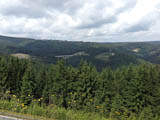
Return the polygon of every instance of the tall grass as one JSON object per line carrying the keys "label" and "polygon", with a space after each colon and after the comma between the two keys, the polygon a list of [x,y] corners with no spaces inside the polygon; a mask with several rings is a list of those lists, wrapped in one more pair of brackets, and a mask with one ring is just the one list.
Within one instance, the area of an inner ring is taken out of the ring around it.
{"label": "tall grass", "polygon": [[99,114],[95,113],[86,113],[83,111],[66,110],[66,109],[58,107],[55,105],[51,105],[47,106],[43,105],[39,105],[38,103],[34,102],[30,105],[28,106],[22,105],[24,104],[17,101],[14,97],[14,99],[9,101],[7,100],[0,100],[0,109],[7,110],[7,111],[11,111],[19,113],[28,114],[38,116],[42,116],[49,119],[60,120],[107,120],[106,118]]}
{"label": "tall grass", "polygon": [[120,118],[106,118],[104,114],[105,113],[94,113],[82,111],[80,111],[69,109],[65,109],[57,106],[53,104],[51,104],[47,106],[42,102],[43,98],[37,99],[33,99],[30,105],[26,105],[18,98],[14,95],[12,95],[8,92],[6,92],[2,97],[0,94],[0,111],[3,110],[11,111],[15,113],[20,113],[30,115],[43,117],[43,119],[42,120],[49,120],[47,119],[54,120],[160,120],[160,117],[158,116],[153,116],[152,114],[148,114],[150,113],[150,109],[145,109],[140,113],[137,115],[131,115],[129,118],[125,116]]}

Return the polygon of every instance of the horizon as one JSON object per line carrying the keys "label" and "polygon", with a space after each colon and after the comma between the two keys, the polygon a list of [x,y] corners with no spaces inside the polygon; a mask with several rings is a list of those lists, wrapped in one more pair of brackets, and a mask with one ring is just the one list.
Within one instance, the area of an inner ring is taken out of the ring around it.
{"label": "horizon", "polygon": [[1,8],[0,9],[0,23],[1,27],[0,34],[7,36],[20,37],[36,39],[64,40],[71,41],[96,42],[135,42],[152,41],[156,41],[160,36],[160,24],[159,20],[160,16],[160,1],[154,0],[155,1],[145,0],[133,0],[127,1],[121,0],[117,1],[107,0],[82,0],[78,1],[74,0],[63,0],[57,1],[55,0],[51,1],[47,0],[45,1],[37,0],[33,1],[29,0],[1,0],[0,3]]}
{"label": "horizon", "polygon": [[69,42],[84,42],[88,43],[86,42],[91,43],[138,43],[151,42],[160,42],[160,40],[150,41],[127,41],[129,42],[125,41],[118,41],[112,42],[110,41],[106,42],[96,41],[98,42],[88,41],[77,41],[65,40],[51,39],[42,39],[38,38],[40,39],[32,38],[22,37],[10,36],[0,35],[0,37],[6,37],[11,38],[24,39],[29,39],[33,40],[37,41],[35,40],[46,41],[56,41]]}

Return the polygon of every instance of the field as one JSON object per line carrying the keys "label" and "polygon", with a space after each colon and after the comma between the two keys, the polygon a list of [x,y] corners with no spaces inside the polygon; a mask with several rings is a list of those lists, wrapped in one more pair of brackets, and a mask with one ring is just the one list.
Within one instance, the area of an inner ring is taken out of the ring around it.
{"label": "field", "polygon": [[11,54],[11,56],[16,57],[20,59],[29,59],[30,57],[30,55],[21,53],[17,53],[15,54]]}

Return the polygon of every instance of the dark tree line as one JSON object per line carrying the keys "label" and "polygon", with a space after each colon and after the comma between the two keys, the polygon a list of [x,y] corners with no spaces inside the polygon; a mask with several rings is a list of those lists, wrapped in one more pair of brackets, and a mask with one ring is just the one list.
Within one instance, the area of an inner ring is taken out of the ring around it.
{"label": "dark tree line", "polygon": [[16,58],[8,57],[0,57],[0,89],[1,95],[7,91],[11,91],[11,93],[19,97],[26,105],[31,103],[32,99],[38,99],[42,98],[44,104],[53,104],[67,109],[84,110],[91,112],[99,112],[109,117],[114,117],[118,119],[128,117],[134,115],[138,115],[141,113],[146,114],[151,113],[147,116],[153,116],[160,115],[160,110],[159,112],[160,104],[160,66],[156,65],[150,65],[144,64],[136,66],[132,65],[118,69],[114,70],[107,68],[103,69],[101,72],[97,72],[96,68],[94,66],[83,61],[80,63],[78,68],[73,67],[65,64],[65,61],[60,61],[56,64],[49,65],[47,67],[43,64],[25,60],[20,60]]}

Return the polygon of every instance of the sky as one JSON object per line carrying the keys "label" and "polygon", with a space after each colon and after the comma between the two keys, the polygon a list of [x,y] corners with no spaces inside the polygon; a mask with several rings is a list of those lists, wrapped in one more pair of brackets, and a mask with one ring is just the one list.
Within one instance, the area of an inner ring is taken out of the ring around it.
{"label": "sky", "polygon": [[12,36],[17,37],[25,37],[38,39],[42,39],[78,41],[101,42],[127,42],[150,41],[160,41],[160,0],[0,0],[0,35]]}

